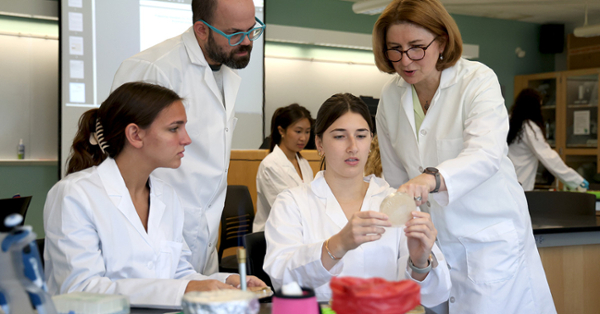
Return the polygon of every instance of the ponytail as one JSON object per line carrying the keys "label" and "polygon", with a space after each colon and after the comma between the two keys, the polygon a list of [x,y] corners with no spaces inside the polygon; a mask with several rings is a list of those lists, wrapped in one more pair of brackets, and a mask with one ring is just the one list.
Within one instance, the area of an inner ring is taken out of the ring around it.
{"label": "ponytail", "polygon": [[105,160],[107,156],[99,145],[93,144],[90,138],[94,138],[93,134],[96,130],[96,122],[98,118],[98,108],[87,110],[81,117],[78,124],[78,130],[74,139],[68,163],[67,171],[67,175],[90,167],[98,165]]}
{"label": "ponytail", "polygon": [[274,112],[271,123],[271,131],[269,147],[269,152],[273,152],[275,146],[280,144],[281,139],[281,135],[278,130],[277,120],[283,111],[285,107],[280,107]]}

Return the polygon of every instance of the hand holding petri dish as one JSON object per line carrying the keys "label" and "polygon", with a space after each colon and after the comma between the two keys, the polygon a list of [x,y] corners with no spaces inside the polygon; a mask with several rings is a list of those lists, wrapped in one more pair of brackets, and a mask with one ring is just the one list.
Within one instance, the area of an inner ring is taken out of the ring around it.
{"label": "hand holding petri dish", "polygon": [[416,204],[413,198],[408,195],[408,194],[400,192],[394,192],[385,198],[380,205],[380,212],[384,213],[389,216],[389,221],[392,225],[392,227],[404,227],[406,223],[412,218],[411,212],[416,210]]}

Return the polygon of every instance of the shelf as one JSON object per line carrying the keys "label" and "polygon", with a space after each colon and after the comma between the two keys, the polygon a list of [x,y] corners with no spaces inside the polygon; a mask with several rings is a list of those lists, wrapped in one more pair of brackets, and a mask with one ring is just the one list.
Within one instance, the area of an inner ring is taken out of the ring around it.
{"label": "shelf", "polygon": [[53,166],[58,165],[58,160],[56,159],[0,159],[0,166]]}
{"label": "shelf", "polygon": [[567,105],[567,108],[574,108],[572,109],[579,108],[594,108],[598,107],[598,105],[592,104],[571,104]]}
{"label": "shelf", "polygon": [[[542,96],[541,112],[548,133],[553,140],[547,140],[548,144],[558,153],[563,161],[579,166],[586,164],[585,171],[590,172],[595,169],[600,175],[600,136],[596,129],[600,121],[600,99],[596,96],[600,81],[600,68],[587,69],[515,76],[515,96],[524,88],[535,88]],[[577,121],[577,125],[581,126],[587,123],[587,134],[575,134],[576,119],[582,121]],[[563,186],[558,180],[556,184],[551,186]],[[540,188],[548,188],[540,184]]]}
{"label": "shelf", "polygon": [[544,190],[546,191],[551,190],[556,188],[556,186],[555,185],[551,185],[535,184],[534,186],[534,190]]}
{"label": "shelf", "polygon": [[585,148],[584,149],[582,145],[581,148],[570,147],[565,149],[563,155],[596,155],[598,151],[596,147],[585,146],[587,147]]}

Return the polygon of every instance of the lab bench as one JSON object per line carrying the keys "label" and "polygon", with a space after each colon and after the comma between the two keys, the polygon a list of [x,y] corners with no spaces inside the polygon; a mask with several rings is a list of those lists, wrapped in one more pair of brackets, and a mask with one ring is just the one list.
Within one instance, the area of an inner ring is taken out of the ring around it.
{"label": "lab bench", "polygon": [[594,216],[575,216],[571,217],[547,215],[543,217],[537,216],[532,216],[532,223],[534,236],[542,261],[555,304],[558,313],[597,313],[600,309],[600,298],[597,293],[600,289],[600,217]]}

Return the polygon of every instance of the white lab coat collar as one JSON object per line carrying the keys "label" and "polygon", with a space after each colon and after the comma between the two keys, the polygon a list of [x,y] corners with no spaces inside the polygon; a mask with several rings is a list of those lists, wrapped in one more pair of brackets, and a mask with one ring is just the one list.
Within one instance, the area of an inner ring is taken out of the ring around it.
{"label": "white lab coat collar", "polygon": [[153,236],[159,229],[159,225],[166,207],[159,197],[162,193],[163,187],[163,182],[150,176],[149,180],[150,190],[150,206],[148,222],[148,233],[144,228],[133,204],[131,197],[118,167],[114,159],[109,157],[98,166],[97,172],[104,188],[111,201],[127,219],[132,226],[143,236],[148,245],[152,246],[153,240]]}
{"label": "white lab coat collar", "polygon": [[[210,89],[219,100],[223,103],[222,95],[215,80],[214,76],[195,36],[193,26],[181,35],[189,58],[192,64],[198,65],[206,68],[204,72],[204,79]],[[231,117],[236,100],[238,90],[241,82],[241,78],[236,71],[222,64],[221,69],[223,76],[223,84],[227,117],[227,122]]]}
{"label": "white lab coat collar", "polygon": [[[324,177],[325,170],[317,173],[314,179],[311,183],[311,189],[314,194],[325,202],[326,202],[326,214],[335,222],[338,227],[342,228],[346,225],[348,221],[341,207],[332,192]],[[389,184],[384,180],[373,175],[364,177],[364,181],[370,183],[365,196],[365,197],[361,206],[361,211],[369,210],[372,197],[373,197],[385,192],[389,188]]]}
{"label": "white lab coat collar", "polygon": [[[292,171],[290,177],[299,185],[303,183],[302,179],[297,173],[297,171],[295,167],[289,160],[285,154],[278,145],[275,145],[275,146],[272,153],[277,157],[277,161],[282,167],[286,168],[290,171]],[[300,166],[300,159],[300,158],[297,153],[295,156]],[[305,172],[302,173],[303,177],[307,175]],[[302,172],[302,167],[300,167],[300,168]]]}
{"label": "white lab coat collar", "polygon": [[[291,167],[295,169],[294,165],[290,162],[285,154],[281,148],[277,145],[275,145],[272,152],[277,158],[278,161],[282,161],[280,164],[285,167]],[[296,159],[298,159],[297,153],[296,155]]]}
{"label": "white lab coat collar", "polygon": [[[396,74],[396,85],[402,88],[401,93],[402,105],[410,124],[413,131],[414,138],[414,142],[415,148],[417,145],[417,141],[415,125],[414,108],[413,104],[411,84],[407,83],[400,75]],[[435,93],[432,103],[439,98],[440,90],[450,87],[458,82],[459,78],[456,68],[456,66],[452,66],[452,67],[442,70],[439,86]]]}

